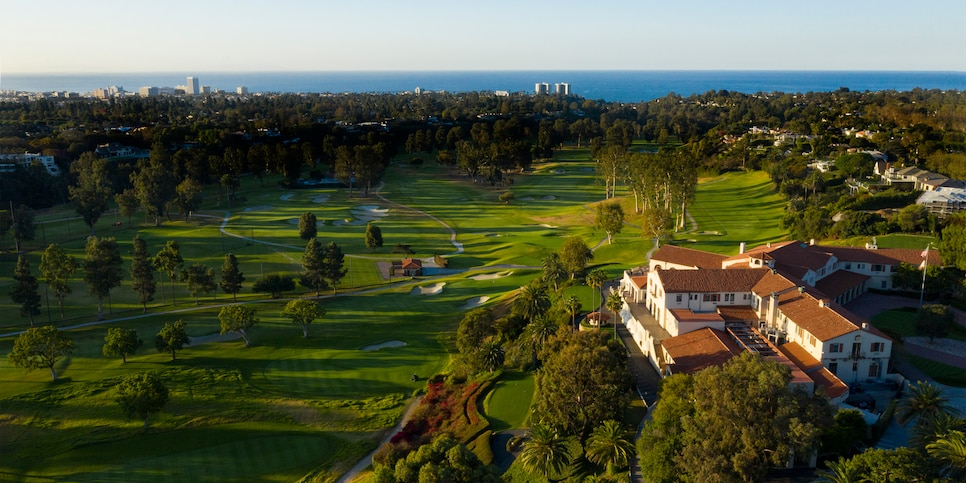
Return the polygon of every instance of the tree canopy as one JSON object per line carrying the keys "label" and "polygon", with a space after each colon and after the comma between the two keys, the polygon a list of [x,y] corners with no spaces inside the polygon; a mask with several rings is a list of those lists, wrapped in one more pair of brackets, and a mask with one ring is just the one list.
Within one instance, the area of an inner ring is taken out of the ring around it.
{"label": "tree canopy", "polygon": [[831,408],[823,396],[805,394],[801,390],[790,388],[791,372],[786,366],[764,360],[755,353],[745,352],[721,366],[711,367],[693,375],[681,374],[673,375],[662,384],[660,401],[653,413],[653,420],[645,424],[638,446],[643,475],[652,482],[695,481],[760,481],[769,467],[783,465],[792,454],[806,455],[817,448],[823,428],[831,427]]}
{"label": "tree canopy", "polygon": [[54,365],[64,357],[72,353],[74,347],[73,340],[65,333],[50,325],[28,329],[17,337],[8,358],[14,366],[30,369],[49,369],[53,380],[57,380],[58,375]]}
{"label": "tree canopy", "polygon": [[160,412],[169,400],[169,390],[158,374],[152,372],[138,374],[133,374],[126,377],[116,386],[117,402],[126,416],[131,417],[138,417],[144,421],[144,430],[148,428],[150,414]]}

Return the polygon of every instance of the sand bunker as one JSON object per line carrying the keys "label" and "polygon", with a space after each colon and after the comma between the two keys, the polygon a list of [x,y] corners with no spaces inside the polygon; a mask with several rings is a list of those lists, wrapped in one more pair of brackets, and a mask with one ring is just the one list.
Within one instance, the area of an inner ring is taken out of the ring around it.
{"label": "sand bunker", "polygon": [[269,205],[260,205],[262,206],[257,206],[246,208],[243,210],[246,212],[265,211],[269,211],[274,208],[273,207]]}
{"label": "sand bunker", "polygon": [[510,271],[504,271],[506,272],[491,273],[485,274],[481,274],[468,277],[470,279],[478,281],[496,279],[505,277],[510,275],[514,272]]}
{"label": "sand bunker", "polygon": [[545,201],[549,201],[557,199],[556,198],[556,197],[552,195],[548,195],[541,198],[541,200]]}
{"label": "sand bunker", "polygon": [[533,201],[535,198],[528,196],[526,197],[519,198],[520,201]]}
{"label": "sand bunker", "polygon": [[488,296],[481,296],[475,297],[465,300],[467,301],[460,307],[461,310],[465,310],[474,308],[479,306],[488,301],[491,298]]}
{"label": "sand bunker", "polygon": [[555,225],[545,224],[540,224],[539,226],[550,229],[555,229],[559,227]]}
{"label": "sand bunker", "polygon": [[389,208],[383,209],[375,205],[363,205],[350,210],[350,212],[355,218],[335,221],[334,224],[338,226],[349,225],[355,226],[368,224],[370,222],[379,220],[388,215]]}
{"label": "sand bunker", "polygon": [[287,194],[281,195],[279,199],[282,201],[287,201],[291,200],[294,196],[294,193],[289,193]]}
{"label": "sand bunker", "polygon": [[393,340],[385,342],[366,346],[361,348],[362,351],[374,351],[379,350],[385,348],[395,348],[402,347],[408,345],[405,342],[397,340]]}
{"label": "sand bunker", "polygon": [[445,282],[441,282],[433,285],[426,286],[422,287],[414,287],[411,292],[411,295],[437,295],[442,292],[443,288],[446,284]]}
{"label": "sand bunker", "polygon": [[317,195],[312,201],[318,204],[326,202],[330,199],[328,194]]}

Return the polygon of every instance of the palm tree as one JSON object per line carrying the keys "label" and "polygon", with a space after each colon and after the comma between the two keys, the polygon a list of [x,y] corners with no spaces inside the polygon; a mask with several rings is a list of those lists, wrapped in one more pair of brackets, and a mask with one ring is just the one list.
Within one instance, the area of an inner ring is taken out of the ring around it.
{"label": "palm tree", "polygon": [[942,413],[930,419],[927,423],[915,425],[912,429],[908,446],[924,451],[929,444],[934,442],[951,431],[966,431],[966,420],[950,414]]}
{"label": "palm tree", "polygon": [[961,431],[953,430],[927,446],[927,450],[929,455],[942,463],[942,475],[952,481],[964,481],[966,478],[966,435]]}
{"label": "palm tree", "polygon": [[606,464],[606,472],[610,475],[614,474],[617,468],[621,468],[626,466],[635,447],[627,437],[627,433],[618,421],[612,420],[607,420],[594,429],[587,443],[586,451],[587,459],[596,464]]}
{"label": "palm tree", "polygon": [[558,432],[548,426],[538,425],[531,428],[528,433],[528,439],[523,445],[520,457],[524,469],[529,473],[537,473],[549,479],[551,475],[559,475],[572,461],[571,447],[573,443],[573,438],[561,436]]}
{"label": "palm tree", "polygon": [[606,272],[600,269],[595,269],[586,276],[586,283],[595,289],[593,302],[594,304],[592,308],[595,311],[599,309],[599,305],[596,301],[601,288],[607,279]]}
{"label": "palm tree", "polygon": [[582,305],[578,297],[573,294],[566,299],[565,304],[565,309],[567,313],[571,316],[571,324],[576,330],[576,324],[575,320],[576,316],[580,313],[582,309]]}
{"label": "palm tree", "polygon": [[941,414],[957,415],[958,411],[950,405],[949,400],[942,395],[942,389],[938,386],[925,381],[919,381],[914,385],[909,386],[910,394],[898,404],[895,415],[897,422],[904,426],[912,420],[917,424],[927,425]]}
{"label": "palm tree", "polygon": [[606,301],[606,307],[614,313],[614,338],[617,339],[617,321],[619,317],[619,312],[623,306],[623,299],[620,294],[620,293],[616,291],[612,291],[609,295]]}
{"label": "palm tree", "polygon": [[559,283],[567,277],[568,273],[561,260],[559,253],[555,252],[550,252],[542,261],[543,280],[548,283],[552,283],[555,292],[559,290]]}
{"label": "palm tree", "polygon": [[837,461],[828,461],[826,464],[829,469],[823,470],[819,470],[816,474],[819,478],[816,483],[861,483],[866,481],[857,465],[852,464],[851,460],[840,457]]}
{"label": "palm tree", "polygon": [[515,312],[522,316],[530,323],[542,316],[550,309],[551,305],[550,299],[544,287],[531,285],[523,286],[513,303]]}
{"label": "palm tree", "polygon": [[529,324],[524,328],[524,335],[525,339],[530,345],[532,353],[532,357],[531,362],[534,367],[537,363],[537,354],[547,340],[555,334],[559,328],[556,322],[549,318],[545,317],[541,317]]}
{"label": "palm tree", "polygon": [[491,373],[502,366],[505,361],[505,352],[499,339],[491,337],[484,341],[479,348],[479,358],[483,367]]}

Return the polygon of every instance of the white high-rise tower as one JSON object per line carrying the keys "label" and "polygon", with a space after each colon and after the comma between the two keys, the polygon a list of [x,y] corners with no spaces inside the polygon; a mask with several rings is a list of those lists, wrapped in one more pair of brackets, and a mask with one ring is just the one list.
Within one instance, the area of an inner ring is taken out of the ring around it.
{"label": "white high-rise tower", "polygon": [[186,94],[189,95],[196,95],[200,94],[199,79],[192,76],[187,77]]}

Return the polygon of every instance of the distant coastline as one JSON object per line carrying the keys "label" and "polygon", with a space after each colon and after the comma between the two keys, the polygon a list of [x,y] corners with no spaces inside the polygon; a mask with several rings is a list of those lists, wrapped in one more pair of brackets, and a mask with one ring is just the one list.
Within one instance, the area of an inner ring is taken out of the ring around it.
{"label": "distant coastline", "polygon": [[569,82],[573,94],[586,98],[625,102],[649,101],[673,93],[684,96],[715,90],[726,90],[746,93],[769,92],[797,93],[831,91],[844,87],[854,91],[909,90],[916,88],[948,90],[966,90],[966,72],[942,71],[634,71],[367,71],[323,72],[185,72],[72,74],[0,74],[0,89],[36,92],[64,91],[85,93],[115,85],[133,92],[144,86],[171,87],[185,84],[186,76],[197,76],[202,84],[221,91],[235,92],[237,86],[246,86],[250,92],[319,93],[391,93],[410,92],[418,87],[425,91],[467,92],[486,91],[533,92],[535,82]]}

